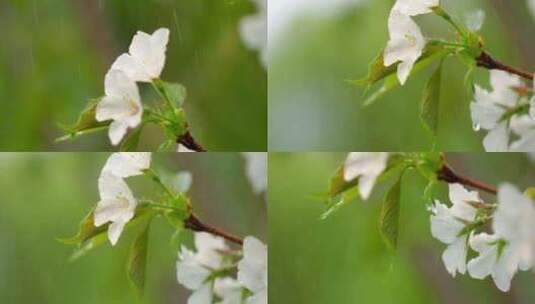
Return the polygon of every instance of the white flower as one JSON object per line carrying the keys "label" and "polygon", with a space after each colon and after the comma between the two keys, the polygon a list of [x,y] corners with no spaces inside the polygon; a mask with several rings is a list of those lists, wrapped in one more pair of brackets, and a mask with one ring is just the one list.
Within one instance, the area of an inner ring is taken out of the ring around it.
{"label": "white flower", "polygon": [[250,183],[251,183],[254,193],[260,193],[267,191],[267,164],[268,160],[267,157],[267,153],[263,152],[244,152],[243,155],[245,159],[246,163],[246,174]]}
{"label": "white flower", "polygon": [[125,53],[119,56],[113,64],[111,68],[120,70],[127,74],[131,79],[137,82],[150,82],[154,79],[159,78],[164,66],[166,57],[166,50],[169,38],[169,30],[166,28],[160,28],[151,35],[138,31],[134,37],[129,48],[129,53]]}
{"label": "white flower", "polygon": [[99,178],[98,184],[100,195],[100,199],[94,212],[94,222],[97,227],[109,222],[108,233],[109,240],[112,245],[116,244],[122,232],[125,225],[134,217],[137,204],[137,202],[128,186],[123,179],[108,172],[104,171]]}
{"label": "white flower", "polygon": [[378,176],[383,172],[386,167],[388,158],[388,152],[351,152],[345,161],[343,170],[344,172],[344,181],[350,181],[359,178],[358,185],[360,195],[364,200],[368,199]]}
{"label": "white flower", "polygon": [[466,271],[466,266],[467,244],[468,232],[463,231],[467,224],[474,221],[476,214],[476,209],[469,203],[474,202],[481,202],[478,193],[474,191],[469,191],[459,184],[449,184],[449,197],[453,205],[449,208],[437,201],[432,208],[431,225],[431,232],[433,236],[448,245],[442,256],[442,260],[448,272],[454,277],[457,271],[463,275]]}
{"label": "white flower", "polygon": [[109,137],[112,144],[116,145],[122,140],[128,129],[137,127],[141,122],[143,111],[137,86],[126,74],[121,71],[112,69],[105,75],[105,95],[97,105],[96,112],[96,120],[99,121],[113,120],[109,128]]}
{"label": "white flower", "polygon": [[260,51],[262,64],[267,68],[268,55],[267,40],[267,0],[251,0],[256,4],[257,12],[255,15],[244,17],[240,25],[240,31],[242,39],[247,47],[251,49]]}
{"label": "white flower", "polygon": [[[535,118],[535,77],[534,75],[533,84],[533,90],[534,94],[531,99],[530,102],[530,115],[534,120]],[[535,0],[533,2],[534,8],[535,6]]]}
{"label": "white flower", "polygon": [[526,152],[535,151],[535,120],[529,115],[525,115],[521,116],[514,116],[511,120],[510,127],[513,132],[519,136],[518,140],[511,143],[510,150],[514,152]]}
{"label": "white flower", "polygon": [[498,288],[503,291],[508,291],[510,287],[510,282],[517,270],[527,270],[533,266],[535,254],[535,237],[534,233],[535,223],[535,209],[533,201],[521,193],[513,186],[509,184],[501,184],[498,190],[498,207],[493,217],[492,227],[494,234],[490,235],[483,233],[472,236],[470,240],[470,246],[480,254],[468,263],[468,271],[472,277],[482,279],[490,274]]}
{"label": "white flower", "polygon": [[177,152],[197,152],[195,151],[190,149],[181,144],[178,144],[177,148]]}
{"label": "white flower", "polygon": [[213,294],[213,281],[208,280],[211,274],[215,271],[223,267],[223,258],[219,251],[229,250],[223,239],[204,232],[195,233],[195,246],[198,252],[194,252],[183,246],[182,246],[177,263],[177,278],[178,282],[187,288],[194,291],[188,300],[188,304],[212,304]]}
{"label": "white flower", "polygon": [[248,297],[246,303],[255,304],[267,304],[268,297],[267,292],[268,277],[267,268],[268,258],[267,247],[261,242],[253,237],[249,236],[244,239],[243,250],[243,259],[238,264],[238,281],[249,290],[253,293],[252,296]]}
{"label": "white flower", "polygon": [[214,293],[222,300],[218,304],[242,304],[242,286],[237,280],[227,277],[220,279],[216,279],[214,283]]}
{"label": "white flower", "polygon": [[390,14],[388,21],[388,26],[390,39],[388,42],[383,55],[384,57],[384,65],[389,66],[397,62],[400,62],[397,68],[397,73],[400,84],[403,85],[406,81],[414,65],[421,55],[425,46],[425,40],[418,25],[407,15],[395,9],[393,9]]}
{"label": "white flower", "polygon": [[439,0],[397,0],[392,10],[397,10],[403,14],[413,16],[430,13],[432,12],[432,8],[437,7],[441,4]]}
{"label": "white flower", "polygon": [[119,152],[117,153],[113,153],[108,159],[102,171],[105,172],[109,172],[119,177],[124,178],[143,174],[143,171],[150,167],[151,159],[151,152]]}
{"label": "white flower", "polygon": [[475,88],[475,100],[470,104],[472,120],[476,130],[480,128],[490,131],[484,140],[485,150],[490,152],[509,151],[509,145],[510,131],[506,121],[501,121],[508,108],[513,107],[517,104],[519,98],[518,94],[513,88],[522,85],[522,83],[519,77],[499,70],[491,70],[490,75],[490,80],[493,91],[490,92],[476,85]]}

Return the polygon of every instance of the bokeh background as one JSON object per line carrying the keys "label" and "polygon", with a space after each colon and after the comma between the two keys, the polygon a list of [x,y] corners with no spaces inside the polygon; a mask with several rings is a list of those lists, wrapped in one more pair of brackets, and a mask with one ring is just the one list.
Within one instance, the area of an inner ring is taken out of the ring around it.
{"label": "bokeh background", "polygon": [[[359,79],[366,75],[368,64],[386,44],[388,39],[387,18],[395,0],[270,0],[268,33],[271,63],[268,77],[269,89],[269,146],[271,151],[418,151],[431,149],[431,140],[419,121],[419,107],[425,84],[436,64],[413,76],[404,87],[396,89],[368,108],[363,108],[363,88],[348,84],[346,80]],[[535,70],[535,6],[531,12],[528,8],[528,0],[478,0],[468,1],[440,0],[452,15],[461,20],[479,9],[485,11],[486,17],[482,32],[487,48],[496,57],[514,66],[522,67],[527,70]],[[473,132],[469,111],[471,92],[462,85],[466,69],[455,57],[445,60],[442,82],[443,86],[439,120],[438,149],[444,151],[483,151],[482,140],[484,132]],[[437,38],[453,37],[451,30],[441,19],[432,15],[416,17],[426,37]],[[478,70],[475,76],[476,82],[488,88],[488,71]]]}
{"label": "bokeh background", "polygon": [[[51,150],[104,151],[112,149],[105,132],[83,137],[75,141],[56,145],[53,140],[62,134],[57,123],[72,123],[85,106],[87,99],[103,95],[104,75],[115,59],[127,50],[133,35],[139,30],[151,33],[158,28],[167,27],[171,31],[166,64],[161,77],[165,80],[184,84],[189,92],[185,106],[194,136],[211,151],[265,151],[267,143],[267,74],[259,61],[257,53],[246,49],[239,34],[239,25],[244,16],[255,14],[255,7],[250,0],[128,0],[1,0],[0,5],[0,26],[3,42],[0,51],[0,107],[4,114],[0,124],[0,151],[47,151]],[[158,128],[147,128],[142,135],[140,150],[155,150],[163,139]],[[148,103],[155,95],[149,86],[143,86],[142,96]]]}
{"label": "bokeh background", "polygon": [[[74,248],[58,242],[56,238],[75,235],[81,220],[98,201],[97,178],[109,154],[103,153],[0,153],[0,303],[137,303],[135,292],[130,286],[126,274],[126,262],[131,244],[136,234],[136,229],[125,231],[114,248],[107,243],[95,249],[87,255],[72,263],[67,261]],[[253,235],[266,242],[267,222],[267,210],[264,196],[254,195],[246,178],[243,158],[239,153],[181,154],[161,154],[153,155],[153,168],[159,172],[173,174],[186,170],[193,174],[193,183],[189,194],[200,218],[208,223],[240,236]],[[145,300],[141,303],[185,303],[189,292],[181,287],[176,280],[176,267],[177,249],[169,240],[174,231],[164,218],[155,218],[150,233]],[[128,182],[136,196],[147,198],[159,188],[152,181],[142,177],[132,177]]]}
{"label": "bokeh background", "polygon": [[[423,193],[427,182],[415,172],[408,172],[403,176],[398,246],[397,254],[390,252],[381,240],[378,227],[381,201],[385,194],[385,185],[378,185],[367,202],[356,200],[343,207],[326,220],[320,220],[320,216],[325,209],[324,205],[312,197],[327,190],[329,179],[347,155],[340,153],[270,153],[269,166],[269,303],[285,304],[296,303],[318,304],[331,303],[343,304],[364,303],[396,303],[400,304],[433,303],[533,303],[535,276],[534,272],[519,272],[514,278],[511,291],[507,294],[501,293],[490,279],[476,280],[467,276],[457,275],[454,279],[448,274],[441,260],[441,255],[446,246],[431,236],[429,214],[426,207],[430,202],[424,200]],[[447,161],[460,173],[495,185],[508,180],[522,189],[535,184],[535,164],[524,154],[473,153],[469,154],[446,154]],[[435,197],[445,202],[447,197],[447,186],[442,184],[434,190]],[[485,199],[495,199],[484,194]],[[387,186],[394,182],[389,180]]]}

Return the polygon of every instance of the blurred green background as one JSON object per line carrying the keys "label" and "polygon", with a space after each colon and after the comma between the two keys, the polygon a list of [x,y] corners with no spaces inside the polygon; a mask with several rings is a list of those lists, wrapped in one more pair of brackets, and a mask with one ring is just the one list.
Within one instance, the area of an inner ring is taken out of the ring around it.
{"label": "blurred green background", "polygon": [[[377,186],[368,202],[353,201],[324,221],[319,220],[325,205],[309,197],[327,190],[328,180],[343,161],[345,154],[337,153],[273,153],[269,159],[269,293],[270,303],[285,304],[302,303],[313,304],[335,303],[339,304],[368,303],[522,303],[533,303],[535,278],[532,272],[518,272],[512,281],[512,289],[508,294],[501,293],[490,279],[476,280],[459,274],[453,279],[447,272],[441,260],[441,255],[446,246],[431,236],[429,215],[423,195],[426,181],[415,172],[409,172],[403,176],[398,246],[397,254],[392,254],[382,242],[378,228],[381,200],[385,193],[385,185]],[[447,161],[460,173],[495,185],[508,180],[521,188],[535,185],[535,164],[522,154],[469,153],[465,154],[447,154]],[[435,189],[435,196],[445,203],[447,196],[447,186],[442,184]],[[388,181],[388,186],[394,181]]]}
{"label": "blurred green background", "polygon": [[[171,31],[166,64],[161,77],[165,80],[184,84],[188,91],[185,107],[194,136],[211,151],[265,151],[267,143],[267,93],[266,72],[259,63],[258,54],[245,48],[238,31],[242,17],[256,13],[253,4],[247,0],[128,0],[1,0],[0,5],[0,25],[3,41],[0,51],[0,106],[4,114],[0,124],[0,150],[17,151],[46,151],[53,150],[104,151],[112,149],[105,133],[85,136],[73,142],[54,145],[54,139],[61,135],[56,123],[73,123],[89,99],[103,95],[104,76],[111,64],[121,53],[126,52],[134,34],[139,30],[151,33],[159,27],[168,27]],[[155,150],[163,140],[158,128],[147,128],[142,135],[140,150]],[[142,97],[148,102],[154,95],[149,86],[143,86]]]}
{"label": "blurred green background", "polygon": [[[384,48],[388,39],[387,18],[395,0],[354,0],[356,5],[344,8],[335,13],[325,13],[327,4],[323,4],[321,9],[304,9],[307,1],[297,1],[303,4],[302,14],[293,14],[292,22],[288,23],[283,35],[278,32],[272,40],[272,16],[269,25],[271,63],[268,77],[269,89],[269,151],[419,151],[431,149],[431,140],[420,123],[419,110],[425,84],[436,64],[410,78],[406,85],[393,91],[368,108],[363,108],[363,88],[348,84],[346,80],[363,78],[366,74],[369,62]],[[480,8],[487,14],[482,30],[487,49],[496,57],[514,66],[522,67],[526,70],[535,70],[535,23],[527,7],[526,0],[480,0],[468,1],[442,0],[441,2],[452,15],[461,20]],[[462,85],[466,68],[457,58],[450,58],[445,61],[442,82],[443,86],[438,131],[438,149],[444,151],[483,151],[482,140],[484,132],[475,133],[472,129],[469,108],[472,93]],[[416,17],[426,37],[435,38],[453,38],[453,33],[441,19],[432,15]],[[488,88],[488,71],[478,70],[475,76],[476,82]],[[320,6],[321,1],[312,1],[311,6]],[[331,1],[333,5],[352,1]],[[291,11],[280,9],[281,14]]]}
{"label": "blurred green background", "polygon": [[[0,303],[136,303],[135,291],[130,287],[126,274],[126,261],[135,233],[129,230],[124,233],[116,246],[112,248],[108,243],[97,248],[84,257],[72,263],[66,261],[74,248],[57,242],[56,238],[74,235],[78,228],[78,224],[98,200],[97,179],[108,155],[104,153],[0,153]],[[202,220],[240,236],[253,235],[264,241],[267,230],[265,198],[253,194],[244,173],[244,162],[240,154],[221,153],[199,154],[153,154],[153,167],[159,172],[175,173],[185,169],[193,174],[193,184],[189,193],[196,211]],[[185,303],[189,292],[180,287],[176,279],[176,265],[177,249],[169,242],[174,230],[163,218],[155,218],[150,232],[147,281],[145,303]],[[136,197],[147,197],[159,189],[153,182],[143,177],[134,177],[127,180]]]}

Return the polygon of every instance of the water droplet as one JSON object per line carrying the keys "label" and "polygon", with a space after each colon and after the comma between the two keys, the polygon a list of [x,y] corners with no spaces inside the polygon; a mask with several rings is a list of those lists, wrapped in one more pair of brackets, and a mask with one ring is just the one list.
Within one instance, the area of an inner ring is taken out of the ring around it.
{"label": "water droplet", "polygon": [[478,131],[482,128],[481,127],[478,123],[474,123],[473,126],[473,130],[477,132]]}

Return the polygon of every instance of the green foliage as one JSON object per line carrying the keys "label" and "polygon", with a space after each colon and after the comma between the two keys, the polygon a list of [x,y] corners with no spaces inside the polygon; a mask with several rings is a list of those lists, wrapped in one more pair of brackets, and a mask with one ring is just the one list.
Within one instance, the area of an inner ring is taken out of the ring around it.
{"label": "green foliage", "polygon": [[420,116],[423,123],[430,132],[435,139],[437,132],[439,116],[440,101],[441,87],[441,80],[443,61],[441,61],[437,68],[429,80],[425,88],[421,106],[421,112]]}
{"label": "green foliage", "polygon": [[160,79],[155,79],[153,82],[155,86],[158,91],[166,100],[170,101],[174,108],[180,108],[185,100],[187,94],[186,89],[183,85],[176,83],[172,83],[164,81]]}
{"label": "green foliage", "polygon": [[91,210],[84,218],[80,223],[78,232],[75,236],[68,238],[58,238],[57,240],[64,244],[71,245],[79,245],[101,233],[107,230],[107,227],[105,226],[96,227],[94,223],[94,210]]}
{"label": "green foliage", "polygon": [[350,181],[345,181],[344,176],[344,167],[340,166],[337,170],[333,177],[330,179],[330,183],[329,192],[330,197],[333,197],[357,185],[358,185],[358,178],[356,178]]}
{"label": "green foliage", "polygon": [[346,190],[341,194],[334,197],[329,198],[327,202],[327,207],[325,211],[321,215],[319,219],[324,220],[339,210],[343,206],[355,199],[358,195],[358,187],[353,187]]}
{"label": "green foliage", "polygon": [[58,142],[71,139],[81,135],[90,133],[106,129],[110,122],[111,121],[98,122],[96,119],[96,110],[98,102],[100,102],[100,98],[89,100],[85,109],[81,113],[75,123],[70,125],[59,125],[67,134],[55,140]]}
{"label": "green foliage", "polygon": [[384,49],[382,49],[378,55],[370,63],[368,69],[368,75],[362,79],[351,81],[352,83],[365,86],[368,88],[377,82],[385,78],[386,77],[395,73],[397,69],[398,63],[385,67],[384,62]]}
{"label": "green foliage", "polygon": [[128,277],[135,288],[138,294],[138,295],[142,296],[144,292],[146,274],[147,260],[150,225],[151,222],[149,221],[138,235],[135,240],[130,251],[127,267],[127,271]]}
{"label": "green foliage", "polygon": [[401,199],[401,175],[395,184],[391,188],[388,192],[384,200],[379,221],[379,229],[384,240],[389,249],[395,250],[397,246],[397,242],[399,231],[400,197]]}

